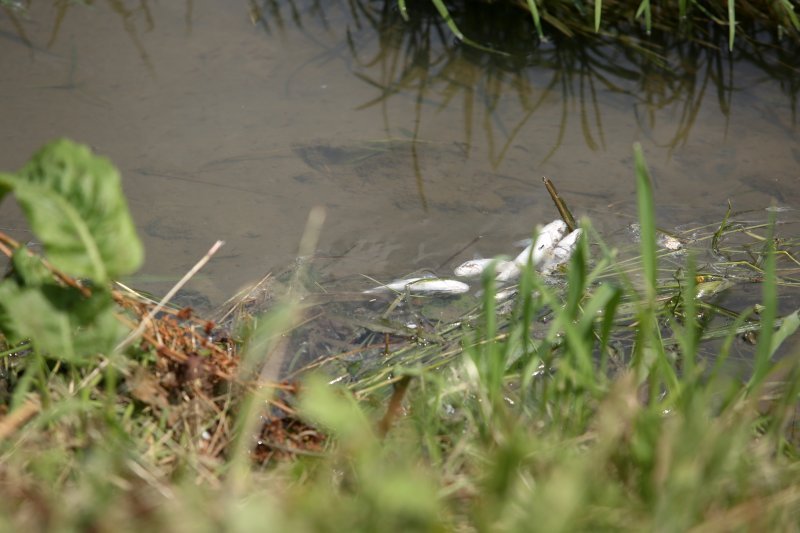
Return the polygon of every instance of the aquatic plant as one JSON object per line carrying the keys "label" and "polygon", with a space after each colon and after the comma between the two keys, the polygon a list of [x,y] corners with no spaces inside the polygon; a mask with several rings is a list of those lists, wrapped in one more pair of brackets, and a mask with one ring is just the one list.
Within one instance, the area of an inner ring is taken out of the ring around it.
{"label": "aquatic plant", "polygon": [[[795,3],[790,0],[775,2],[739,1],[729,0],[725,3],[694,0],[682,0],[675,6],[654,5],[650,1],[613,3],[596,0],[593,5],[589,2],[572,2],[557,0],[511,0],[507,3],[529,11],[540,40],[545,38],[543,22],[551,29],[570,37],[578,33],[615,33],[632,19],[638,20],[648,35],[656,28],[660,31],[680,31],[691,40],[695,31],[703,32],[705,27],[724,28],[728,35],[728,46],[732,51],[737,33],[747,35],[747,31],[741,28],[742,18],[749,23],[759,23],[772,28],[779,38],[787,36],[797,39],[800,26]],[[467,44],[482,49],[493,50],[470,39],[460,31],[445,0],[430,0],[454,35]],[[396,0],[403,17],[408,18],[408,8],[405,0]],[[469,9],[470,2],[464,2],[456,9]]]}

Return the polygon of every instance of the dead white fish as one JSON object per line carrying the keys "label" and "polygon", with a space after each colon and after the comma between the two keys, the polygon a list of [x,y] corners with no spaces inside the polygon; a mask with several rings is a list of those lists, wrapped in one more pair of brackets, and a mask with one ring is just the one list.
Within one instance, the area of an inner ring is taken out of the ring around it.
{"label": "dead white fish", "polygon": [[515,279],[519,276],[521,272],[519,267],[516,262],[512,261],[506,261],[502,266],[498,264],[496,279],[497,281],[504,282],[511,281]]}
{"label": "dead white fish", "polygon": [[528,263],[529,258],[534,266],[539,264],[550,252],[567,233],[568,228],[565,222],[561,219],[557,219],[544,226],[539,232],[534,243],[525,248],[517,257],[514,261],[518,266],[523,266]]}
{"label": "dead white fish", "polygon": [[406,289],[413,294],[430,294],[434,293],[441,294],[462,294],[467,292],[471,289],[468,284],[459,281],[442,278],[425,278],[406,285]]}
{"label": "dead white fish", "polygon": [[573,231],[559,241],[546,257],[541,268],[542,273],[546,274],[550,274],[560,266],[568,261],[573,254],[577,245],[577,242],[583,231],[580,228]]}
{"label": "dead white fish", "polygon": [[495,301],[502,302],[507,300],[515,296],[518,291],[517,287],[511,287],[513,288],[504,289],[496,292],[495,297]]}
{"label": "dead white fish", "polygon": [[407,291],[413,294],[462,294],[469,291],[469,285],[458,281],[440,278],[424,277],[416,277],[397,280],[363,292],[367,294],[374,294],[388,291],[401,292]]}
{"label": "dead white fish", "polygon": [[428,278],[420,277],[416,277],[412,278],[407,278],[393,281],[374,288],[363,291],[366,294],[374,294],[389,291],[402,292],[410,284]]}
{"label": "dead white fish", "polygon": [[514,264],[510,261],[498,260],[495,258],[479,258],[464,262],[454,270],[454,274],[458,277],[474,278],[480,276],[485,269],[494,261],[496,262],[495,270],[498,274]]}
{"label": "dead white fish", "polygon": [[[455,269],[455,274],[459,277],[474,278],[479,276],[489,265],[495,259],[477,259],[466,262]],[[520,276],[520,267],[513,261],[504,261],[502,260],[497,262],[495,266],[496,280],[502,282],[512,281]]]}
{"label": "dead white fish", "polygon": [[488,266],[493,260],[492,258],[476,258],[463,263],[454,269],[454,274],[458,277],[463,277],[470,278],[479,276]]}

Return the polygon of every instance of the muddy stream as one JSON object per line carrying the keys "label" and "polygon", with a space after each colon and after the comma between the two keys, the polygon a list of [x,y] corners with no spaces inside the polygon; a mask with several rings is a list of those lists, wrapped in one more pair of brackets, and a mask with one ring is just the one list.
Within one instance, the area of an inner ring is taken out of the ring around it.
{"label": "muddy stream", "polygon": [[[95,2],[88,4],[34,0],[0,8],[0,169],[15,170],[46,141],[62,135],[90,145],[120,167],[128,200],[148,254],[143,270],[127,282],[138,288],[162,295],[220,238],[227,244],[183,292],[184,301],[202,309],[215,308],[243,286],[292,264],[310,208],[324,205],[327,214],[314,263],[318,279],[371,286],[363,275],[386,281],[424,268],[448,275],[456,264],[477,254],[512,253],[511,244],[558,215],[540,180],[545,175],[554,180],[576,216],[587,215],[612,244],[631,241],[627,227],[636,215],[632,143],[641,142],[653,175],[660,227],[719,222],[730,200],[737,210],[762,210],[775,204],[790,213],[800,207],[800,131],[797,114],[800,66],[792,52],[734,53],[689,45],[669,47],[662,68],[632,51],[606,43],[580,46],[555,38],[535,49],[513,50],[520,34],[530,34],[527,20],[509,13],[503,35],[486,35],[463,20],[463,30],[513,52],[510,58],[476,51],[459,44],[424,2],[413,3],[411,22],[404,22],[391,1],[251,1]],[[16,207],[7,201],[0,208],[0,228],[22,240],[30,236]]]}

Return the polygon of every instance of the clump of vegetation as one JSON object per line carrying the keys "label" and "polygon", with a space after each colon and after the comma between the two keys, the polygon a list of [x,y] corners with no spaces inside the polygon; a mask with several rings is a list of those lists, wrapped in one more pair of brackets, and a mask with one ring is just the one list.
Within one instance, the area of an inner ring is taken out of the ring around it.
{"label": "clump of vegetation", "polygon": [[[20,173],[0,175],[3,193],[16,196],[45,250],[40,256],[3,234],[1,251],[11,258],[9,271],[0,285],[0,329],[3,334],[0,439],[0,521],[6,529],[240,530],[267,527],[280,530],[415,530],[490,529],[587,530],[788,529],[797,525],[800,494],[796,407],[800,390],[800,352],[780,348],[800,324],[796,308],[784,313],[780,295],[799,286],[798,240],[781,235],[776,223],[740,226],[732,216],[701,239],[727,264],[715,280],[696,266],[692,256],[659,251],[649,176],[640,150],[635,151],[641,245],[636,261],[626,261],[584,239],[563,276],[567,284],[552,284],[530,269],[522,274],[516,299],[499,310],[492,272],[485,273],[482,301],[457,321],[429,321],[415,333],[391,328],[390,311],[403,304],[403,295],[351,347],[327,358],[330,365],[361,352],[361,365],[348,365],[348,378],[333,386],[323,364],[306,367],[292,384],[267,381],[263,370],[291,351],[286,339],[308,318],[309,300],[293,298],[303,274],[296,274],[286,297],[276,299],[265,314],[243,317],[243,327],[229,333],[187,310],[153,302],[110,281],[136,268],[142,257],[112,165],[78,145],[62,140],[43,148]],[[721,280],[761,287],[757,304],[716,320],[723,309],[707,298]],[[742,333],[755,333],[751,368],[744,374],[726,363]],[[659,271],[669,258],[681,264],[668,280]],[[382,337],[382,353],[369,352]],[[734,237],[748,238],[734,248]]]}
{"label": "clump of vegetation", "polygon": [[[800,20],[796,12],[797,4],[791,0],[772,2],[747,1],[707,2],[700,0],[683,0],[671,5],[656,4],[648,0],[625,2],[578,2],[559,0],[511,0],[504,2],[529,12],[539,38],[545,39],[544,27],[569,37],[590,34],[610,35],[627,32],[635,20],[649,36],[652,31],[665,32],[681,32],[688,39],[706,40],[708,33],[722,28],[728,33],[728,46],[732,50],[737,36],[747,39],[754,39],[757,28],[770,28],[779,39],[786,37],[796,39],[800,33]],[[452,10],[468,10],[470,2],[454,3],[441,0],[430,0],[455,36],[466,43],[481,48],[485,47],[471,40],[462,33],[451,14]],[[408,8],[405,0],[397,0],[401,13],[408,20]],[[487,4],[497,4],[489,0]]]}

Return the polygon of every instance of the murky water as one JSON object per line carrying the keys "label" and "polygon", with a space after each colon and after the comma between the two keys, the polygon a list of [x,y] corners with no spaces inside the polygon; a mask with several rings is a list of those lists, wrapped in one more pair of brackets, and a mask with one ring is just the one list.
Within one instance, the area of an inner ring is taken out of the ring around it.
{"label": "murky water", "polygon": [[[326,205],[327,219],[318,245],[322,273],[337,278],[365,274],[386,280],[424,267],[444,271],[473,254],[513,253],[512,241],[528,236],[535,225],[558,216],[540,180],[544,174],[553,179],[577,216],[586,214],[612,240],[636,212],[631,143],[642,142],[654,179],[661,226],[719,221],[730,199],[737,209],[762,209],[774,203],[794,209],[800,207],[800,131],[797,114],[800,66],[793,52],[727,54],[697,45],[674,46],[667,55],[668,68],[659,69],[634,52],[606,46],[580,47],[551,43],[510,59],[461,47],[434,16],[421,15],[403,24],[391,1],[271,2],[95,2],[90,5],[36,0],[23,12],[0,7],[0,169],[16,169],[46,141],[61,135],[89,144],[119,165],[133,214],[146,245],[147,264],[132,283],[140,288],[164,293],[219,238],[228,243],[189,287],[217,305],[244,284],[287,265],[295,255],[310,207]],[[6,201],[0,212],[0,228],[24,240],[27,234],[16,209]],[[494,36],[495,46],[516,42],[518,28],[505,29],[509,35]]]}

